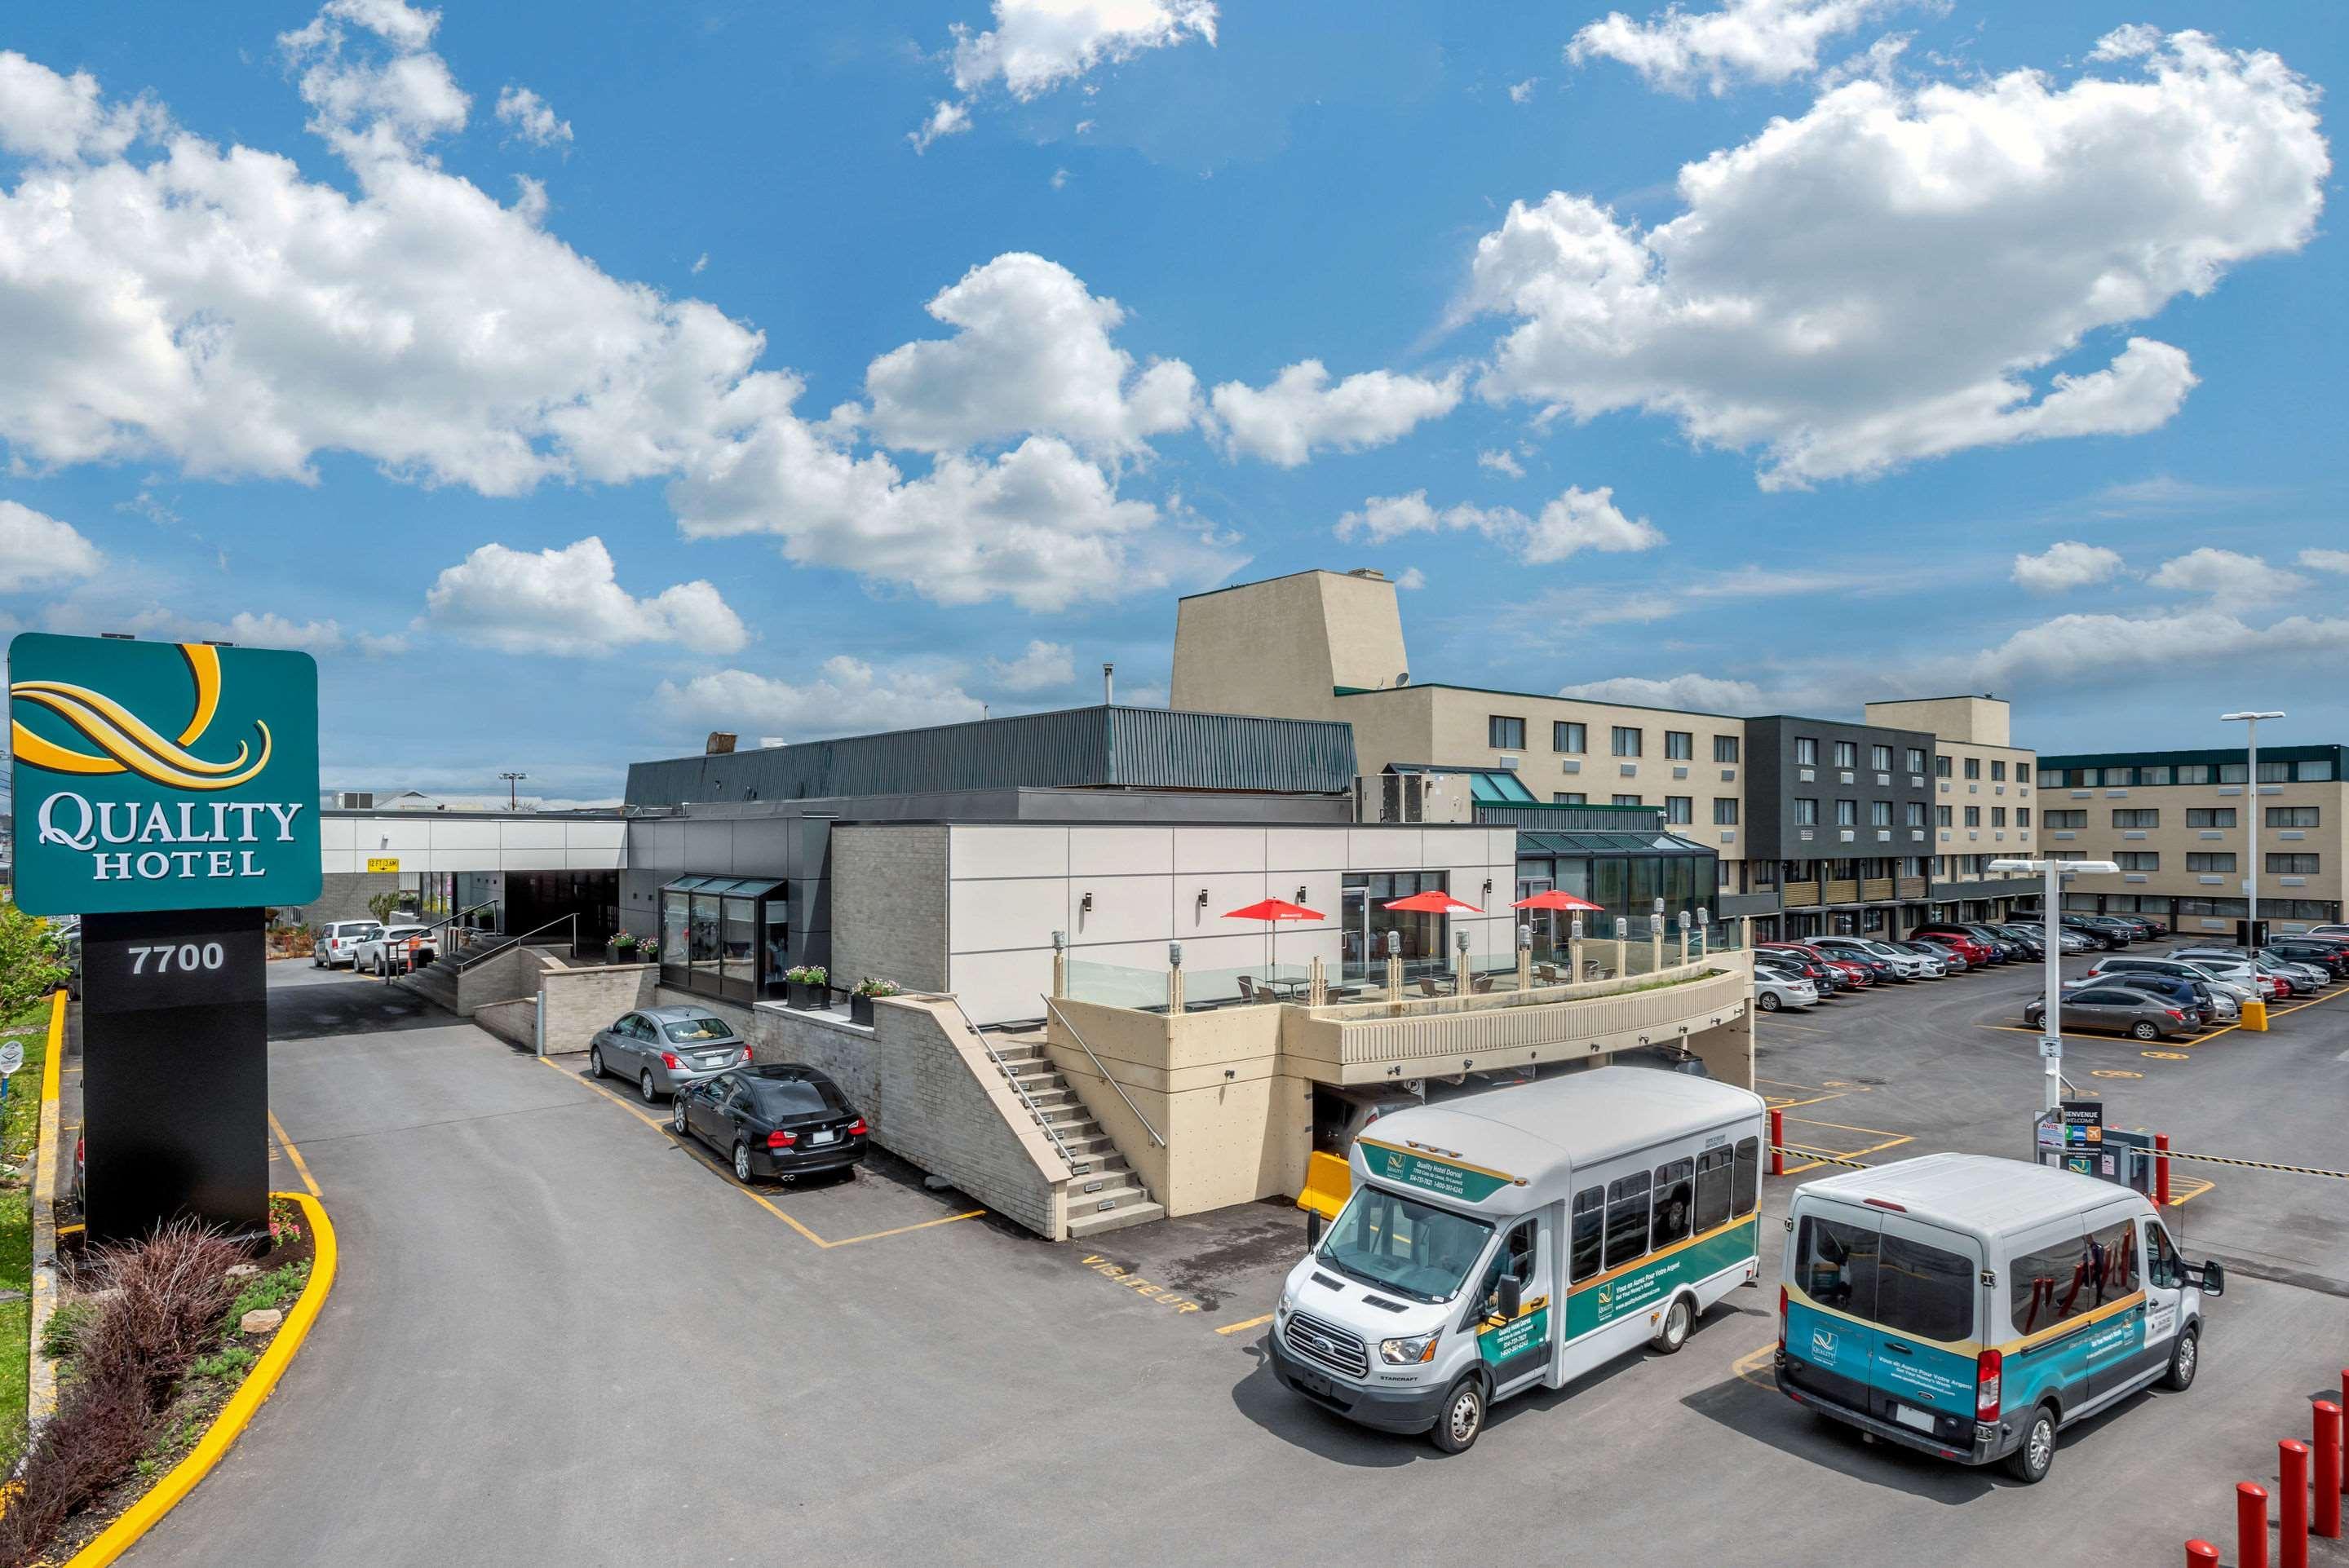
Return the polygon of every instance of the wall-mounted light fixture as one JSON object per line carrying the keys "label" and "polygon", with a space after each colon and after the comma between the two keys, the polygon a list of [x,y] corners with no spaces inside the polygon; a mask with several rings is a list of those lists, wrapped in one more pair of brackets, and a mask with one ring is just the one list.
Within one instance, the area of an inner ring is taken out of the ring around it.
{"label": "wall-mounted light fixture", "polygon": [[1295,902],[1302,906],[1308,895],[1308,888],[1300,883],[1297,890]]}
{"label": "wall-mounted light fixture", "polygon": [[1205,888],[1200,888],[1195,894],[1195,908],[1198,913],[1203,914],[1209,901],[1210,894],[1208,890]]}
{"label": "wall-mounted light fixture", "polygon": [[1494,888],[1494,881],[1488,877],[1483,881],[1482,889],[1483,894],[1489,903]]}
{"label": "wall-mounted light fixture", "polygon": [[1093,895],[1089,891],[1081,895],[1080,905],[1080,913],[1089,913],[1093,909]]}

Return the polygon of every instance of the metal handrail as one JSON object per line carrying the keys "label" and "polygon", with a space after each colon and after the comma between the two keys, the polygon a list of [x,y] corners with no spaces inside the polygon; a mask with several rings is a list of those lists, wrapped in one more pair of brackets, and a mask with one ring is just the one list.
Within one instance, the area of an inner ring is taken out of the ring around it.
{"label": "metal handrail", "polygon": [[944,998],[953,1003],[965,1026],[977,1039],[1062,1159],[1072,1177],[1078,1173],[1078,1161],[1010,1068],[968,1014],[957,997],[950,994]]}
{"label": "metal handrail", "polygon": [[1075,1026],[1058,1007],[1054,998],[1042,995],[1048,1012],[1066,1028],[1104,1080],[1109,1083],[1158,1147],[1166,1148],[1166,1142],[1108,1070]]}
{"label": "metal handrail", "polygon": [[542,933],[567,923],[571,926],[571,937],[568,944],[574,958],[577,955],[576,922],[579,914],[574,912],[519,935],[507,937],[483,947],[470,949],[462,955],[450,961],[451,967],[460,974],[477,963],[502,953]]}
{"label": "metal handrail", "polygon": [[[437,922],[425,923],[422,928],[426,935],[443,931],[453,923],[479,910],[497,907],[498,900],[489,900],[462,909]],[[414,974],[413,951],[404,954],[409,965],[404,970],[394,972],[389,963],[389,950],[387,946],[384,956],[385,964],[383,977],[387,985],[396,973]],[[378,925],[388,931],[394,920],[378,921]],[[410,937],[409,941],[421,940]]]}

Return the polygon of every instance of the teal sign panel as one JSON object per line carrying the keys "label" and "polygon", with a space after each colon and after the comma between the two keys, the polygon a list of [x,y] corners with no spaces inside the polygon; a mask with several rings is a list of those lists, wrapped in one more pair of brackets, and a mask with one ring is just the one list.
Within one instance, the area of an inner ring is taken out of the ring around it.
{"label": "teal sign panel", "polygon": [[299,904],[318,897],[322,883],[318,820],[317,681],[314,659],[295,652],[25,634],[9,644],[16,903],[33,914],[81,914]]}

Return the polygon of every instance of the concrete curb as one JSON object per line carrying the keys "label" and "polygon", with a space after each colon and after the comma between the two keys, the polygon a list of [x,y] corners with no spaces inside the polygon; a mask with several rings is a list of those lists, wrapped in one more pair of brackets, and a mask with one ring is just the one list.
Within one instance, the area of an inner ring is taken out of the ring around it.
{"label": "concrete curb", "polygon": [[69,1559],[65,1568],[102,1568],[115,1562],[171,1511],[219,1462],[268,1398],[304,1341],[334,1283],[337,1266],[335,1232],[323,1205],[305,1192],[275,1193],[300,1205],[312,1230],[316,1251],[309,1280],[272,1342],[192,1450],[104,1532]]}
{"label": "concrete curb", "polygon": [[31,1452],[33,1440],[55,1411],[57,1401],[56,1367],[40,1353],[44,1331],[57,1305],[57,1233],[55,1207],[57,1197],[61,1116],[59,1102],[62,1059],[66,1047],[67,993],[62,989],[52,993],[51,1015],[42,1078],[31,1208],[32,1235],[31,1314],[28,1349],[26,1455]]}

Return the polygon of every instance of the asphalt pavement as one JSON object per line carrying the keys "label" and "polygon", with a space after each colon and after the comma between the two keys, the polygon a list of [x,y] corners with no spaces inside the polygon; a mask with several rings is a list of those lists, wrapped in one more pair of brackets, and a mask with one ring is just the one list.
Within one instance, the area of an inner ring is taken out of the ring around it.
{"label": "asphalt pavement", "polygon": [[[2343,1184],[2304,1179],[2273,1192],[2229,1177],[2184,1206],[2190,1254],[2217,1249],[2253,1265],[2213,1307],[2202,1377],[2189,1395],[2149,1394],[2066,1434],[2054,1476],[2038,1488],[1870,1444],[1795,1407],[1768,1386],[1776,1268],[1709,1315],[1680,1356],[1629,1357],[1560,1391],[1506,1404],[1467,1456],[1356,1429],[1289,1397],[1263,1366],[1258,1318],[1303,1238],[1295,1210],[1268,1202],[1051,1246],[886,1163],[842,1184],[747,1195],[705,1155],[679,1147],[629,1099],[357,980],[273,965],[273,1104],[339,1227],[344,1273],[316,1328],[274,1398],[217,1471],[125,1560],[135,1564],[585,1564],[1050,1561],[1215,1563],[1361,1556],[1395,1563],[1736,1560],[2076,1564],[2177,1561],[2185,1537],[2224,1531],[2236,1480],[2271,1480],[2276,1438],[2304,1432],[2308,1395],[2332,1386],[2349,1344]],[[2033,1037],[1986,1026],[2028,990],[2027,977],[1993,974],[1896,990],[1761,1023],[1764,1088],[1803,1119],[1789,1134],[1889,1160],[1938,1146],[2022,1152],[2039,1089]],[[2116,1109],[2254,1153],[2338,1153],[2349,1010],[2343,1002],[2157,1061],[2130,1041],[2077,1048],[2074,1077],[2111,1061]],[[1781,1218],[1796,1179],[1764,1183],[1764,1220]]]}

